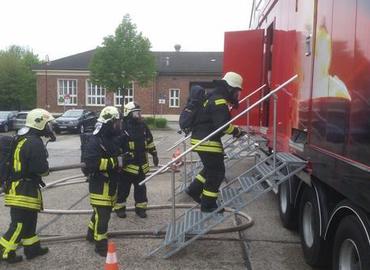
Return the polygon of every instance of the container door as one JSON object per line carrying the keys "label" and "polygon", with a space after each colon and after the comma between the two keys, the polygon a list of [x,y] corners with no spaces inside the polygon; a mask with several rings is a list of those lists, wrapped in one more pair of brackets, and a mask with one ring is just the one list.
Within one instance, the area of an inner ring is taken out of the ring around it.
{"label": "container door", "polygon": [[[249,31],[225,32],[224,51],[224,57],[223,72],[233,71],[240,74],[243,78],[243,88],[240,99],[246,96],[262,85],[262,71],[263,49],[264,30],[253,30]],[[249,116],[251,126],[259,126],[259,110],[260,106],[259,106],[252,110]],[[237,120],[234,124],[243,125],[247,125],[247,116],[245,115]],[[238,110],[232,110],[232,116],[237,114],[246,108],[246,102],[243,102],[240,106]],[[249,99],[250,105],[256,102],[260,98],[260,94],[258,93]]]}

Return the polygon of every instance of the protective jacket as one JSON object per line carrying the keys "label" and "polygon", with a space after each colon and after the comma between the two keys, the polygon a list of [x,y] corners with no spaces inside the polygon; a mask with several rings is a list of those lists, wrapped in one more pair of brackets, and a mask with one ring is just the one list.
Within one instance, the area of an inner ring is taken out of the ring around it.
{"label": "protective jacket", "polygon": [[114,206],[116,198],[116,188],[119,175],[117,170],[118,164],[117,158],[120,153],[118,144],[116,140],[102,136],[99,132],[97,135],[93,135],[89,140],[86,147],[85,155],[86,171],[89,175],[90,204],[94,206]]}
{"label": "protective jacket", "polygon": [[[229,121],[231,118],[228,106],[226,90],[220,87],[215,89],[215,91],[210,94],[204,103],[202,109],[198,114],[192,132],[191,140],[191,144],[194,145],[214,131]],[[234,134],[236,127],[230,123],[228,126],[205,142],[199,146],[194,149],[194,151],[199,152],[223,153],[223,147],[221,141],[221,137],[225,134]]]}
{"label": "protective jacket", "polygon": [[123,124],[123,134],[120,139],[123,152],[130,152],[132,159],[122,168],[126,172],[135,175],[139,175],[140,169],[145,174],[149,171],[148,154],[149,153],[152,155],[157,155],[156,147],[155,147],[152,134],[147,126],[144,122],[140,121],[131,118],[125,120]]}
{"label": "protective jacket", "polygon": [[43,206],[41,193],[39,184],[42,183],[41,176],[47,175],[49,168],[47,160],[47,152],[40,137],[34,134],[31,134],[18,138],[12,158],[11,178],[11,182],[6,191],[5,198],[5,206],[15,207],[38,211],[42,209]]}

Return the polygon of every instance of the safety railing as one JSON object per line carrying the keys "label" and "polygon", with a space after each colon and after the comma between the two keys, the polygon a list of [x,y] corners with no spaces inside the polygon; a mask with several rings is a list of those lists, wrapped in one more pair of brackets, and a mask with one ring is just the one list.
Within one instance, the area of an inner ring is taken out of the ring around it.
{"label": "safety railing", "polygon": [[191,147],[178,156],[148,177],[139,183],[139,185],[143,185],[149,181],[157,175],[168,168],[172,168],[171,180],[172,198],[172,212],[171,216],[172,224],[175,232],[176,230],[176,221],[175,198],[175,178],[176,166],[173,165],[190,152],[213,136],[221,131],[230,124],[245,114],[250,111],[263,102],[273,96],[274,100],[273,105],[274,106],[273,111],[273,162],[274,170],[276,167],[276,150],[277,128],[277,97],[276,93],[282,89],[296,79],[299,76],[296,74],[285,82],[273,90],[268,94],[244,110],[229,121]]}
{"label": "safety railing", "polygon": [[[257,93],[261,90],[267,85],[265,84],[264,84],[258,88],[251,93],[246,96],[239,101],[239,104],[244,102],[245,100],[247,103],[247,107],[249,107],[249,100],[253,95]],[[171,147],[166,150],[167,152],[170,151],[182,143],[187,140],[191,137],[191,134],[190,134],[183,138],[182,138],[174,143]],[[247,113],[247,124],[249,127],[249,113]]]}
{"label": "safety railing", "polygon": [[[265,88],[266,84],[264,84],[246,96],[239,101],[239,104],[246,102],[247,109],[249,107],[250,103],[250,98],[254,95],[260,91]],[[175,144],[166,150],[166,152],[170,151],[181,144],[183,144],[183,151],[184,153],[187,149],[187,140],[191,137],[191,133],[183,138],[174,143]],[[183,170],[184,179],[183,183],[186,188],[187,184],[187,162],[187,156],[185,156],[184,159],[184,172]],[[191,171],[195,170],[194,169],[194,166],[192,152],[190,154],[190,161]],[[249,127],[250,122],[249,111],[247,113],[247,127]]]}

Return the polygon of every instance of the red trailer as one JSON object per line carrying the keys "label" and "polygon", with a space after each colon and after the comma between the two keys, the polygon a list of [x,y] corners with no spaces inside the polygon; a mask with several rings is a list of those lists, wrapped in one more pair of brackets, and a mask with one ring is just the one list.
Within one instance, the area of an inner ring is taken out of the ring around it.
{"label": "red trailer", "polygon": [[[333,264],[333,269],[370,269],[370,77],[370,0],[261,0],[254,2],[251,30],[225,33],[224,71],[234,71],[243,75],[245,82],[243,96],[266,82],[268,86],[255,101],[268,93],[269,89],[275,88],[277,83],[285,81],[293,75],[298,73],[299,79],[278,94],[278,150],[289,151],[309,161],[309,168],[279,187],[279,209],[282,222],[285,227],[299,230],[304,254],[307,263],[313,266]],[[251,125],[265,128],[267,137],[271,137],[272,127],[272,100],[265,103],[251,114]],[[246,124],[244,119],[238,124]]]}

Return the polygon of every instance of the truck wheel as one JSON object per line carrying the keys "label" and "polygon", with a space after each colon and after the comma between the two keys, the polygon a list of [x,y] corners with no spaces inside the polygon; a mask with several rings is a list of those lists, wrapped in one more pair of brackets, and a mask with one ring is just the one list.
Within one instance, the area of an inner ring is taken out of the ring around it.
{"label": "truck wheel", "polygon": [[364,228],[357,217],[353,215],[345,217],[340,223],[336,232],[334,240],[333,253],[333,269],[338,270],[342,269],[351,270],[355,269],[362,270],[370,270],[370,246],[369,241]]}
{"label": "truck wheel", "polygon": [[325,241],[320,237],[320,223],[321,219],[319,209],[319,203],[315,195],[314,188],[306,187],[303,192],[300,204],[299,217],[299,229],[302,247],[304,255],[305,260],[309,265],[314,266],[322,266],[328,264],[328,260],[329,254],[326,245]]}
{"label": "truck wheel", "polygon": [[279,186],[278,192],[279,204],[279,213],[281,221],[284,227],[288,229],[292,230],[297,228],[297,217],[293,202],[291,200],[291,195],[290,180],[287,180]]}

